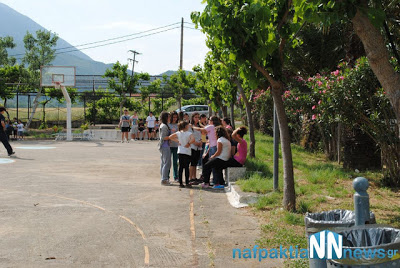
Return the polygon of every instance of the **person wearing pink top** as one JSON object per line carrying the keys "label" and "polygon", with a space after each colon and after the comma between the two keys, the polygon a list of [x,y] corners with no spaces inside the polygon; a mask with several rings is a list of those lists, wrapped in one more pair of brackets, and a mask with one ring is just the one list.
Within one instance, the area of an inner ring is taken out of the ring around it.
{"label": "person wearing pink top", "polygon": [[[197,130],[201,131],[202,134],[206,134],[208,138],[209,145],[208,156],[210,157],[216,153],[217,151],[217,135],[215,129],[216,127],[221,125],[221,120],[216,116],[212,116],[209,121],[209,123],[206,127],[202,128],[197,127],[193,127],[193,130]],[[218,174],[214,168],[213,170],[213,180],[214,184],[217,184],[219,180],[218,175]],[[203,167],[207,163],[203,162]]]}
{"label": "person wearing pink top", "polygon": [[238,128],[233,132],[232,137],[232,138],[238,142],[237,149],[237,153],[232,157],[224,164],[224,168],[229,167],[242,167],[244,164],[246,160],[247,156],[247,143],[245,139],[243,138],[246,133],[247,135],[247,128],[243,126]]}
{"label": "person wearing pink top", "polygon": [[230,129],[232,129],[231,122],[232,121],[228,118],[226,117],[222,119],[222,124],[225,128]]}

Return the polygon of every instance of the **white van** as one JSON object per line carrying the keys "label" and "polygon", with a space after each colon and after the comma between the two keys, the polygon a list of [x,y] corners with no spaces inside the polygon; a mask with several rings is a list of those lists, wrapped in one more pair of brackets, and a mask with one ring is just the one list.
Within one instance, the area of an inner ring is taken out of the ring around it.
{"label": "white van", "polygon": [[200,114],[204,114],[208,117],[209,117],[208,106],[206,105],[187,105],[182,107],[181,106],[181,110],[179,109],[176,110],[177,114],[178,113],[182,110],[182,112],[186,113],[191,117],[192,114],[196,112]]}

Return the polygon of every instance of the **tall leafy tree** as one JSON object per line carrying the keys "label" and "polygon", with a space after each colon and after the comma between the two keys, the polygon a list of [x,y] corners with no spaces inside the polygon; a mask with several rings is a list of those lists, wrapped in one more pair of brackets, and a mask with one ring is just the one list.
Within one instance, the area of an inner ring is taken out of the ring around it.
{"label": "tall leafy tree", "polygon": [[393,12],[398,12],[398,1],[384,1],[387,5],[383,5],[382,1],[372,0],[373,1],[363,0],[333,1],[323,0],[298,0],[295,1],[299,11],[299,17],[315,23],[321,23],[327,27],[333,22],[342,21],[350,21],[353,25],[354,30],[361,40],[371,67],[385,91],[390,102],[395,112],[398,125],[400,129],[400,73],[396,72],[394,67],[390,62],[390,55],[381,30],[385,26],[387,17],[385,11],[387,12],[390,7]]}
{"label": "tall leafy tree", "polygon": [[7,36],[5,37],[0,37],[0,66],[9,65],[14,65],[16,60],[15,59],[14,57],[9,57],[8,54],[7,49],[11,49],[15,47],[15,43],[14,42],[13,37]]}
{"label": "tall leafy tree", "polygon": [[13,97],[12,93],[16,90],[20,90],[23,89],[21,85],[26,83],[26,81],[29,76],[28,71],[22,66],[18,65],[10,66],[9,65],[0,68],[0,98],[4,100],[4,106],[7,107],[7,99]]}
{"label": "tall leafy tree", "polygon": [[[301,19],[292,20],[295,11],[292,1],[258,0],[241,1],[229,0],[224,1],[214,0],[206,0],[207,5],[202,13],[196,12],[192,13],[192,20],[201,26],[208,36],[208,42],[219,49],[225,56],[241,66],[241,71],[240,75],[252,80],[258,76],[250,73],[248,69],[256,70],[262,74],[271,86],[271,91],[276,109],[280,129],[283,161],[284,191],[283,206],[289,210],[294,210],[296,205],[293,166],[290,136],[287,117],[282,99],[285,86],[284,82],[283,67],[287,57],[286,50],[288,46],[295,46],[298,42],[296,35],[302,24]],[[260,80],[252,83],[260,84]]]}
{"label": "tall leafy tree", "polygon": [[118,62],[113,65],[111,69],[107,69],[103,77],[109,78],[108,83],[108,87],[116,92],[120,95],[120,103],[119,107],[120,111],[120,115],[122,115],[122,111],[127,99],[126,93],[127,94],[137,93],[137,86],[140,86],[142,81],[149,81],[151,76],[147,73],[136,73],[132,76],[128,74],[128,65],[124,65]]}
{"label": "tall leafy tree", "polygon": [[174,96],[177,100],[180,108],[182,107],[182,99],[185,95],[190,93],[191,89],[195,88],[195,84],[196,80],[194,75],[183,70],[178,70],[178,71],[170,76],[167,82],[168,84],[168,88],[173,91],[172,92]]}
{"label": "tall leafy tree", "polygon": [[56,34],[46,31],[38,30],[36,32],[36,36],[28,32],[27,33],[24,38],[25,54],[23,59],[23,63],[27,64],[29,70],[31,74],[31,84],[37,89],[37,93],[35,97],[31,114],[25,128],[29,128],[31,122],[33,118],[37,108],[39,104],[39,100],[42,95],[42,90],[39,84],[40,75],[39,71],[41,66],[50,65],[52,61],[56,58],[55,51],[55,47],[59,38]]}

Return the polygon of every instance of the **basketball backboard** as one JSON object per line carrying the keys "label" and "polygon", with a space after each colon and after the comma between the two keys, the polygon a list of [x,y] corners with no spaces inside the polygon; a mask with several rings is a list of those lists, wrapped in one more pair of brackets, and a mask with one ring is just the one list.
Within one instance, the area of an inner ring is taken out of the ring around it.
{"label": "basketball backboard", "polygon": [[54,87],[56,83],[62,85],[60,86],[69,87],[74,87],[76,83],[75,74],[76,76],[76,69],[75,67],[67,66],[42,66],[40,71],[41,73],[41,78],[40,85],[43,87]]}

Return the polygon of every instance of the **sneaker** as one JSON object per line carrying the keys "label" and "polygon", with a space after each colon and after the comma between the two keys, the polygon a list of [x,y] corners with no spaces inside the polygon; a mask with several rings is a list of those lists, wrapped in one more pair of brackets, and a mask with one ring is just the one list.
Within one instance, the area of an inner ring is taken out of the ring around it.
{"label": "sneaker", "polygon": [[223,185],[216,185],[212,188],[215,189],[224,189],[225,186]]}
{"label": "sneaker", "polygon": [[145,140],[143,138],[140,140]]}
{"label": "sneaker", "polygon": [[192,185],[188,184],[187,183],[185,187],[188,188],[192,188]]}
{"label": "sneaker", "polygon": [[7,155],[10,156],[10,157],[16,153],[14,151],[11,153]]}
{"label": "sneaker", "polygon": [[129,143],[129,140],[125,141],[128,143]]}
{"label": "sneaker", "polygon": [[204,189],[206,189],[210,188],[210,185],[206,183],[203,183],[201,187]]}
{"label": "sneaker", "polygon": [[165,186],[169,186],[172,184],[170,182],[166,180],[162,180],[161,183],[161,185]]}
{"label": "sneaker", "polygon": [[[185,185],[181,184],[180,183],[179,188],[185,188]],[[186,185],[186,187],[187,187],[187,186]]]}
{"label": "sneaker", "polygon": [[177,178],[173,180],[175,181],[173,182],[179,182],[179,179]]}
{"label": "sneaker", "polygon": [[121,143],[124,143],[124,141],[121,141]]}
{"label": "sneaker", "polygon": [[199,170],[203,168],[201,166],[197,166],[197,170]]}

